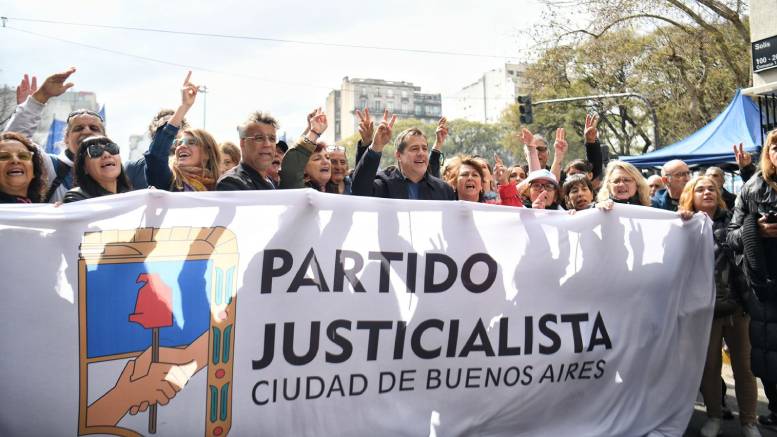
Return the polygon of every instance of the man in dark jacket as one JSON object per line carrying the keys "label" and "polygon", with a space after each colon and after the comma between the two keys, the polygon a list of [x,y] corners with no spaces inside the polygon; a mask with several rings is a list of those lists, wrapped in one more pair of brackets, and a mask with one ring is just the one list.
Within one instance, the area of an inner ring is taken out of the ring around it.
{"label": "man in dark jacket", "polygon": [[384,111],[383,119],[377,128],[371,145],[357,164],[354,172],[352,190],[354,195],[402,199],[441,200],[455,200],[455,195],[452,188],[440,179],[428,174],[429,160],[429,147],[425,136],[418,128],[410,128],[400,133],[395,140],[396,150],[395,155],[398,165],[396,170],[377,172],[384,146],[391,140],[393,126],[397,115],[389,116],[388,111]]}
{"label": "man in dark jacket", "polygon": [[684,187],[690,179],[690,171],[688,165],[681,160],[671,160],[663,165],[661,172],[663,181],[665,184],[665,188],[658,191],[652,199],[651,207],[673,211],[677,211],[679,199]]}

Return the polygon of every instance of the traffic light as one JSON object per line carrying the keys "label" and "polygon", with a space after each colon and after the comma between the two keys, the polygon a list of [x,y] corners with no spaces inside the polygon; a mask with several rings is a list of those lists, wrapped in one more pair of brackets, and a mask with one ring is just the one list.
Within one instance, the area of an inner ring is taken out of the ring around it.
{"label": "traffic light", "polygon": [[526,95],[524,96],[518,96],[517,101],[519,105],[520,119],[521,124],[530,124],[533,122],[532,105],[531,95]]}

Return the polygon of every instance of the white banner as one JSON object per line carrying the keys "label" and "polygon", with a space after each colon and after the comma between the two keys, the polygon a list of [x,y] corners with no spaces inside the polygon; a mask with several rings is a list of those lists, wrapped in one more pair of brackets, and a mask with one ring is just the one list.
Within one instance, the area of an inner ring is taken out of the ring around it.
{"label": "white banner", "polygon": [[2,288],[0,373],[5,401],[0,411],[0,434],[19,436],[103,434],[181,436],[401,435],[416,436],[502,435],[601,436],[682,435],[691,414],[705,358],[714,297],[711,222],[698,216],[684,224],[673,214],[653,209],[618,205],[608,214],[593,209],[576,215],[460,202],[428,202],[359,198],[296,190],[290,191],[192,194],[142,191],[65,205],[0,206]]}

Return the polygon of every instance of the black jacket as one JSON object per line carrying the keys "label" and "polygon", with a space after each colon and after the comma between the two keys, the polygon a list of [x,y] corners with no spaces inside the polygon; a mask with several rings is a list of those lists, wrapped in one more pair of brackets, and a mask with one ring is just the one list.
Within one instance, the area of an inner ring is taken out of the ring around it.
{"label": "black jacket", "polygon": [[727,242],[728,227],[732,214],[726,209],[718,209],[713,218],[713,233],[714,239],[716,299],[713,317],[717,318],[729,316],[741,309],[749,291],[743,274],[735,262],[734,254]]}
{"label": "black jacket", "polygon": [[269,180],[263,177],[255,170],[241,161],[240,164],[229,170],[222,175],[217,182],[216,191],[229,191],[252,190],[261,190],[276,189],[275,185]]}
{"label": "black jacket", "polygon": [[729,226],[727,241],[737,255],[737,261],[744,271],[747,282],[754,294],[748,299],[747,308],[751,316],[750,335],[752,349],[751,356],[751,367],[755,375],[772,384],[777,383],[777,239],[760,237],[757,230],[757,220],[761,214],[777,209],[777,191],[767,184],[760,171],[746,183],[736,201],[734,213]]}
{"label": "black jacket", "polygon": [[95,187],[96,193],[91,194],[84,190],[83,187],[75,187],[67,191],[63,199],[63,203],[69,203],[103,196],[116,194],[104,189],[99,185]]}
{"label": "black jacket", "polygon": [[[399,170],[392,170],[377,172],[380,161],[380,154],[367,150],[357,164],[353,176],[352,191],[354,195],[400,199],[408,199],[408,181]],[[426,200],[456,200],[456,196],[449,184],[427,173],[419,183],[419,199]]]}

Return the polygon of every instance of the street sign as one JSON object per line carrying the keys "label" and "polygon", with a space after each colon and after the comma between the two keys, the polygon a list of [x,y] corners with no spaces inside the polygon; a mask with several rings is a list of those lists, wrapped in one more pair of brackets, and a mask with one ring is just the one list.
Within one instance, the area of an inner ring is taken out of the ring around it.
{"label": "street sign", "polygon": [[752,42],[752,48],[753,70],[756,73],[777,67],[777,35],[758,41]]}

